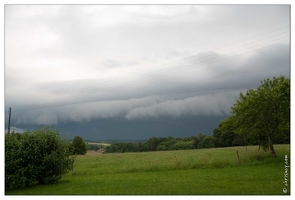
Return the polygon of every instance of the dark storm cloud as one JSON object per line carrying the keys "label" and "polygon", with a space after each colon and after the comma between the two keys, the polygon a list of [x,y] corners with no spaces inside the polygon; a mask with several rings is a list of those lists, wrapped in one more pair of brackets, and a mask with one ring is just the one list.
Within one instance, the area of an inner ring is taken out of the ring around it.
{"label": "dark storm cloud", "polygon": [[[119,81],[114,80],[103,84],[103,81],[91,80],[48,83],[39,86],[39,90],[43,89],[52,93],[50,94],[60,95],[60,99],[54,100],[34,110],[27,111],[18,116],[18,123],[45,124],[56,124],[60,121],[74,121],[78,122],[87,121],[98,118],[104,118],[123,117],[130,120],[136,119],[166,116],[170,117],[195,116],[220,116],[229,114],[230,107],[238,97],[239,93],[243,92],[247,89],[257,87],[264,78],[283,75],[289,76],[289,45],[275,45],[253,52],[250,56],[244,57],[240,55],[228,58],[223,55],[212,52],[205,55],[212,58],[204,62],[204,54],[194,56],[192,61],[186,66],[179,63],[170,66],[169,70],[164,71],[158,71],[158,73],[144,74],[139,78],[130,81],[127,77]],[[211,62],[217,57],[219,62]],[[55,107],[50,107],[55,104]]]}

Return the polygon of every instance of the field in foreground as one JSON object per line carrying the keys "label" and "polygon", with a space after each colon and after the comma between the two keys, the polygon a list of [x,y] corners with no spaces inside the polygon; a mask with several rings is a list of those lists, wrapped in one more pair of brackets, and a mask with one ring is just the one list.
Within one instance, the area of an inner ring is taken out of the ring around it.
{"label": "field in foreground", "polygon": [[[290,145],[275,145],[278,157],[276,158],[271,157],[269,152],[258,151],[256,146],[190,150],[172,151],[155,152],[112,154],[102,154],[90,152],[83,156],[77,156],[74,168],[74,174],[71,172],[64,176],[57,184],[47,185],[38,185],[23,189],[12,190],[6,191],[6,194],[37,194],[48,195],[75,194],[86,195],[84,194],[98,195],[111,194],[109,195],[126,194],[130,195],[137,194],[145,195],[176,194],[193,194],[197,195],[206,194],[266,194],[285,194],[282,189],[287,188],[287,194],[290,194],[289,190],[290,180],[290,171],[287,171],[288,187],[283,184],[285,176],[285,155],[288,155],[288,161],[290,164]],[[240,159],[240,163],[238,164],[236,151],[238,150]]]}

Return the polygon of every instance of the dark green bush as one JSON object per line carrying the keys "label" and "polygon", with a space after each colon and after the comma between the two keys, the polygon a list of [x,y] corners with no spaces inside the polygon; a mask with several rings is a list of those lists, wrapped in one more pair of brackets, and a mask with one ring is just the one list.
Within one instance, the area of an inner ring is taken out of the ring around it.
{"label": "dark green bush", "polygon": [[68,172],[72,168],[73,161],[70,157],[69,144],[60,136],[58,131],[52,128],[46,127],[43,129],[39,129],[35,131],[26,132],[19,137],[13,134],[5,134],[5,184],[6,188],[16,188],[25,187],[35,183],[44,184],[48,184],[56,182],[60,179],[62,175]]}
{"label": "dark green bush", "polygon": [[17,135],[11,134],[6,134],[5,137],[5,186],[8,187],[22,187],[26,185],[27,185],[28,180],[27,179],[24,175],[24,170],[22,167],[22,161],[20,147],[21,147],[21,143],[16,136]]}
{"label": "dark green bush", "polygon": [[87,149],[86,145],[84,141],[80,136],[76,136],[73,140],[70,146],[71,152],[74,155],[85,155],[87,151]]}

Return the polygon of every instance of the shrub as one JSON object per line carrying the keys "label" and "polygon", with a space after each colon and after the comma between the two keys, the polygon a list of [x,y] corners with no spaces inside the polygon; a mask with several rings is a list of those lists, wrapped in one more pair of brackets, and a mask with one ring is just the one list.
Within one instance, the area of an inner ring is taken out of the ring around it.
{"label": "shrub", "polygon": [[37,182],[40,184],[47,184],[57,182],[63,174],[67,173],[72,168],[73,161],[70,157],[69,146],[67,142],[61,138],[58,131],[52,128],[46,127],[45,128],[30,132],[25,132],[22,136],[18,138],[14,135],[10,134],[5,134],[5,184],[6,188],[25,187]]}

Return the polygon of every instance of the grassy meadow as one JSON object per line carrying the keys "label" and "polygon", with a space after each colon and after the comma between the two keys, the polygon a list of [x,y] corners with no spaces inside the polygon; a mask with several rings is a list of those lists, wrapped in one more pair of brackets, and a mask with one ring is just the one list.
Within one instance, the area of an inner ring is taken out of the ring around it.
{"label": "grassy meadow", "polygon": [[[288,189],[286,194],[290,194],[290,170],[287,175],[288,183],[287,187],[283,184],[285,169],[285,155],[288,155],[288,161],[290,164],[290,145],[274,145],[278,158],[271,157],[270,152],[259,151],[257,146],[204,149],[131,153],[102,154],[92,151],[83,156],[77,156],[74,166],[74,173],[70,172],[63,177],[58,183],[50,185],[37,185],[22,189],[10,190],[6,191],[6,195],[12,194],[62,195],[66,194],[71,195],[77,194],[82,195],[118,195],[122,194],[135,195],[178,195],[176,194],[186,195],[190,194],[197,195],[210,194],[208,195],[237,194],[261,194],[266,195],[270,194],[283,195],[283,188]],[[239,164],[237,157],[237,149],[240,157]]]}
{"label": "grassy meadow", "polygon": [[96,142],[84,142],[86,143],[96,145],[100,145],[106,147],[112,145],[108,143]]}

